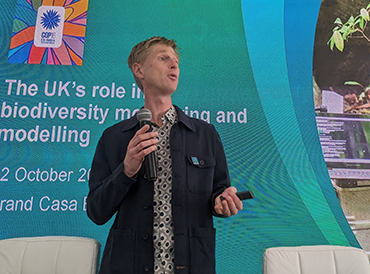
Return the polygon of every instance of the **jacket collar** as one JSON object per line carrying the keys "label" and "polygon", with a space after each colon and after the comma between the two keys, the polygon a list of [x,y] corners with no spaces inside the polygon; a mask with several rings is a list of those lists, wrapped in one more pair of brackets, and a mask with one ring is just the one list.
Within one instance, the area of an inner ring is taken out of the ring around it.
{"label": "jacket collar", "polygon": [[190,117],[183,112],[180,108],[175,105],[174,106],[178,114],[178,122],[180,122],[184,124],[187,128],[193,131],[196,131],[192,121]]}
{"label": "jacket collar", "polygon": [[[196,131],[194,126],[190,117],[185,114],[178,106],[174,105],[178,115],[178,122],[180,122],[184,124],[187,128],[193,131]],[[127,131],[137,126],[139,123],[136,117],[136,113],[134,116],[127,120],[127,122],[123,124],[122,131],[123,132]]]}

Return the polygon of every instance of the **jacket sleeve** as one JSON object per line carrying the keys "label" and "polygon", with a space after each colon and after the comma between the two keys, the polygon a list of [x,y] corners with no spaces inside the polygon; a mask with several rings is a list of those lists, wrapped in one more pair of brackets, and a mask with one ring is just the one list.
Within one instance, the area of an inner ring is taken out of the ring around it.
{"label": "jacket sleeve", "polygon": [[217,214],[214,209],[215,203],[215,198],[223,192],[226,188],[230,187],[230,180],[227,162],[226,157],[219,133],[214,128],[215,134],[215,148],[214,146],[216,163],[214,174],[214,179],[212,197],[211,199],[212,203],[212,207],[213,215],[217,217],[226,217],[223,215]]}
{"label": "jacket sleeve", "polygon": [[136,181],[136,179],[127,177],[123,170],[123,159],[115,163],[111,158],[108,151],[106,142],[103,134],[98,143],[93,160],[90,174],[89,185],[89,192],[87,198],[87,215],[93,222],[99,225],[105,224],[117,211],[124,197],[131,187]]}

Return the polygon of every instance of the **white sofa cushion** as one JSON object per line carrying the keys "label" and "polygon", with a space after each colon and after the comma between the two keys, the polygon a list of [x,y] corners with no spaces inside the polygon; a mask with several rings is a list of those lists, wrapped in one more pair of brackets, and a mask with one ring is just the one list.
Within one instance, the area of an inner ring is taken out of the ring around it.
{"label": "white sofa cushion", "polygon": [[367,254],[361,249],[352,247],[338,246],[321,245],[317,246],[282,247],[274,247],[265,250],[263,262],[264,274],[370,274],[369,260]]}
{"label": "white sofa cushion", "polygon": [[94,239],[79,237],[55,236],[49,236],[45,237],[17,238],[0,240],[0,274],[74,274],[96,274],[98,263],[100,247],[100,243]]}

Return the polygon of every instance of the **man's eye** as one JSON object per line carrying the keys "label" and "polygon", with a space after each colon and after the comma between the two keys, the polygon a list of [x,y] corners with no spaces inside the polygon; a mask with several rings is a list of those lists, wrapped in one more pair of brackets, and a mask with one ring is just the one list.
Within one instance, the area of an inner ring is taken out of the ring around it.
{"label": "man's eye", "polygon": [[159,61],[167,61],[168,59],[168,57],[161,56],[159,59],[161,60]]}

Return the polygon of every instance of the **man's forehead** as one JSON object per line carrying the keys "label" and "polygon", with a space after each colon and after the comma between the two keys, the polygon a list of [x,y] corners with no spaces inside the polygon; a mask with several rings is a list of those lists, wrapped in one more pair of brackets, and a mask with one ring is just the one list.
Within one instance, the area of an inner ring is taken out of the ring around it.
{"label": "man's forehead", "polygon": [[150,49],[150,53],[157,54],[164,53],[168,53],[176,56],[177,58],[177,55],[171,46],[170,46],[163,44],[154,44],[156,45],[152,45]]}
{"label": "man's forehead", "polygon": [[158,44],[160,43],[156,44],[155,44],[150,47],[151,52],[163,52],[170,51],[174,52],[173,48],[169,46],[164,44]]}

